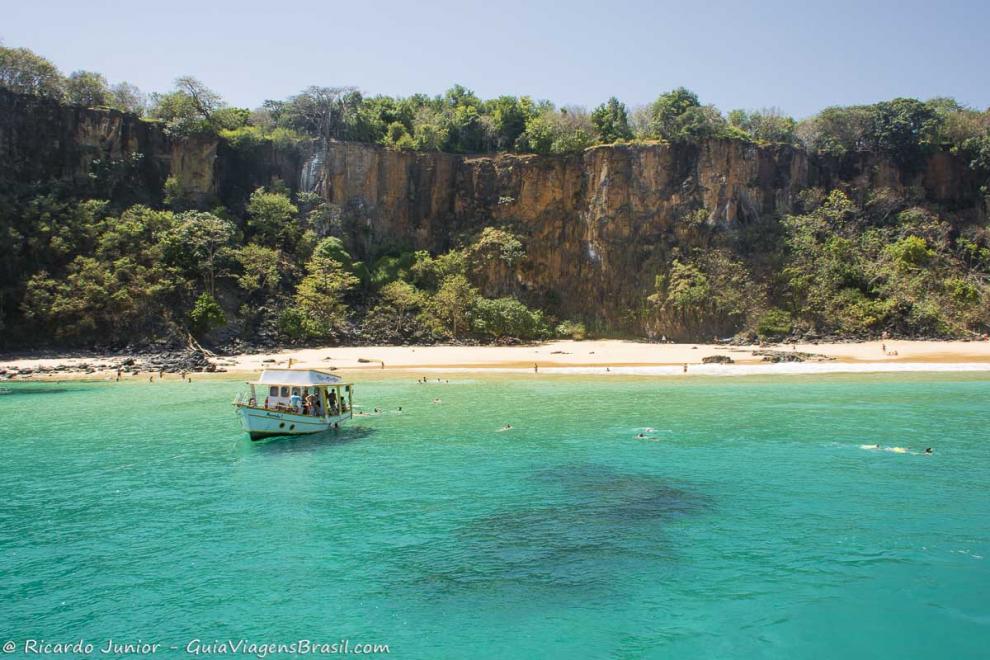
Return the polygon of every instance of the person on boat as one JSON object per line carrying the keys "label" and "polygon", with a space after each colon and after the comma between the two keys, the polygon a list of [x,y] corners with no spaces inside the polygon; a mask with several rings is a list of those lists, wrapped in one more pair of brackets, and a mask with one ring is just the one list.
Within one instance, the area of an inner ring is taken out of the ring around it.
{"label": "person on boat", "polygon": [[302,400],[301,396],[297,393],[293,393],[290,398],[290,407],[294,409],[297,412],[302,413]]}
{"label": "person on boat", "polygon": [[306,396],[306,407],[308,414],[312,415],[316,415],[316,404],[317,402],[315,394],[310,394]]}

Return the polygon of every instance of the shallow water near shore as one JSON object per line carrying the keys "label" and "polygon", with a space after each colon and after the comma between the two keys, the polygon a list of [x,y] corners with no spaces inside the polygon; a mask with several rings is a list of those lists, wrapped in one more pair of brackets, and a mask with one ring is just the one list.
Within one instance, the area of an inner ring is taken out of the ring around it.
{"label": "shallow water near shore", "polygon": [[237,381],[98,383],[8,383],[0,400],[0,493],[0,638],[15,640],[145,640],[181,651],[191,639],[284,642],[299,640],[386,643],[397,657],[977,657],[990,643],[990,377],[985,374],[924,374],[711,378],[539,377],[449,375],[450,383],[417,384],[414,377],[357,381],[356,402],[386,412],[357,418],[341,433],[250,444],[228,403],[241,386]]}

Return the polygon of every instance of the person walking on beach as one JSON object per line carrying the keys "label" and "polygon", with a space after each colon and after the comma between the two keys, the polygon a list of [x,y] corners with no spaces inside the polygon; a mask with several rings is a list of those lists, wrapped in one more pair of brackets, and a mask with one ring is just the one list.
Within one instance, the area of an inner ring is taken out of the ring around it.
{"label": "person walking on beach", "polygon": [[534,362],[534,373],[538,373],[538,367],[537,363]]}
{"label": "person walking on beach", "polygon": [[687,373],[688,371],[688,367],[687,363],[684,363],[683,366],[683,373]]}

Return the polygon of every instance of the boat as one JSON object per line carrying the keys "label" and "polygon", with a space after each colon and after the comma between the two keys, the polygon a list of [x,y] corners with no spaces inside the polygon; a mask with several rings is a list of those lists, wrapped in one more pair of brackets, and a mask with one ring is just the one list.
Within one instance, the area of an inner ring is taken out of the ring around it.
{"label": "boat", "polygon": [[276,436],[288,436],[312,434],[338,428],[340,424],[352,418],[353,402],[353,385],[342,381],[340,377],[321,370],[313,369],[264,369],[257,381],[246,383],[250,388],[249,392],[238,395],[233,404],[241,422],[242,429],[255,441]]}

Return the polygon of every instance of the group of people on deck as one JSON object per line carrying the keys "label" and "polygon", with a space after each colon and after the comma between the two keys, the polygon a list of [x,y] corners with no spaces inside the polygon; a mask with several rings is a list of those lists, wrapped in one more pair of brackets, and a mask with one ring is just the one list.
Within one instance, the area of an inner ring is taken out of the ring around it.
{"label": "group of people on deck", "polygon": [[308,394],[304,397],[299,394],[294,392],[290,398],[290,407],[299,414],[317,416],[322,416],[322,406],[316,394]]}
{"label": "group of people on deck", "polygon": [[[303,415],[320,416],[324,414],[322,401],[317,391],[309,392],[308,388],[300,389],[293,386],[287,406],[284,402],[272,402],[271,397],[266,397],[264,407],[267,409],[280,410]],[[338,405],[336,391],[328,391],[327,401],[330,414],[334,416],[338,414]],[[277,395],[277,387],[272,387],[273,396]]]}

